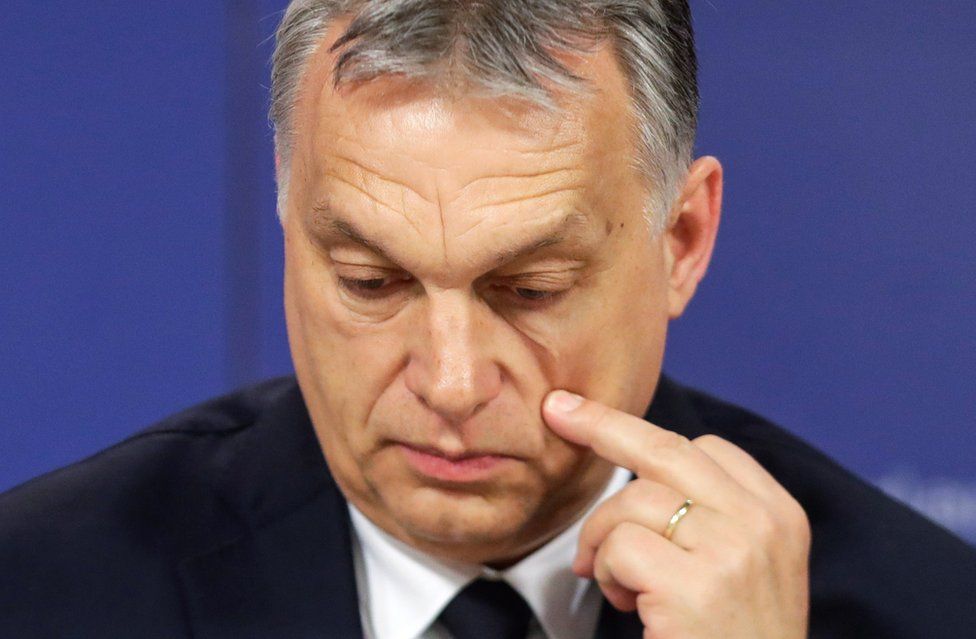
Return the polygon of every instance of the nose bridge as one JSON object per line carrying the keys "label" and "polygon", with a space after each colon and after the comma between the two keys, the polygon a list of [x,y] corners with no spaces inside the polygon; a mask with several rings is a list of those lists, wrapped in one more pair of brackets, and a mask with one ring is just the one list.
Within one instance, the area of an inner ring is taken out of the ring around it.
{"label": "nose bridge", "polygon": [[407,383],[411,390],[430,408],[452,422],[460,422],[474,414],[497,394],[500,388],[500,372],[491,352],[490,341],[490,322],[476,297],[463,291],[443,290],[428,294],[428,310],[423,326],[417,326],[418,337],[408,372]]}

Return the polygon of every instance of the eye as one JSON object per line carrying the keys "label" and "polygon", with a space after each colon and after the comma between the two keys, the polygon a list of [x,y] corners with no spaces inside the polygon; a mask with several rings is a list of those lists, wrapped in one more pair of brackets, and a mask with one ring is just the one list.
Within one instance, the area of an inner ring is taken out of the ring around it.
{"label": "eye", "polygon": [[546,287],[520,286],[515,283],[510,283],[499,284],[493,287],[497,294],[501,296],[499,300],[504,300],[506,304],[516,309],[529,310],[542,310],[559,301],[572,288],[564,283],[557,288]]}
{"label": "eye", "polygon": [[356,297],[366,300],[379,300],[390,296],[401,290],[410,281],[410,277],[405,275],[386,275],[381,277],[353,278],[338,276],[338,283],[344,290]]}
{"label": "eye", "polygon": [[541,311],[559,303],[572,292],[579,278],[577,274],[578,268],[563,268],[532,271],[498,276],[491,282],[490,287],[494,302],[515,311]]}
{"label": "eye", "polygon": [[550,299],[559,293],[558,292],[541,290],[522,287],[515,287],[513,290],[517,296],[528,301],[542,301]]}

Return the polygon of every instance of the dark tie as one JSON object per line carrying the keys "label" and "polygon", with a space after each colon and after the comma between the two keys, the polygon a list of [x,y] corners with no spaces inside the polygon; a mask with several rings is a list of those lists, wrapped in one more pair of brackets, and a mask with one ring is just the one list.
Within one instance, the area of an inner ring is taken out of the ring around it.
{"label": "dark tie", "polygon": [[507,582],[478,579],[467,586],[452,600],[440,615],[439,621],[451,634],[454,639],[526,639],[530,619],[532,615],[530,608],[521,596]]}

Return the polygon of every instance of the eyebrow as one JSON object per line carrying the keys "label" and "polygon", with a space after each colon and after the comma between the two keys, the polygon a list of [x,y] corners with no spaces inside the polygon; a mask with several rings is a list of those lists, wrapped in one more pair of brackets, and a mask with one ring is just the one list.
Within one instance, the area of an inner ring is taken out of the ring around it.
{"label": "eyebrow", "polygon": [[[575,211],[564,216],[562,220],[540,237],[530,238],[521,244],[495,253],[490,260],[493,269],[540,250],[566,241],[573,232],[585,227],[589,219],[585,214]],[[398,264],[397,260],[393,259],[389,250],[382,243],[368,237],[352,221],[338,217],[334,209],[325,203],[313,207],[313,211],[318,214],[313,224],[316,227],[327,227],[327,231],[341,236],[374,252],[391,263]]]}

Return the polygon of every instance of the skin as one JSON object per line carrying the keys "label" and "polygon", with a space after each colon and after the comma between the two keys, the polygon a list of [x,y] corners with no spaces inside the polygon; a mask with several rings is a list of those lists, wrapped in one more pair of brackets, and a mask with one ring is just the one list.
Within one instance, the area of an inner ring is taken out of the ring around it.
{"label": "skin", "polygon": [[[810,525],[800,505],[749,454],[722,438],[709,434],[690,441],[678,434],[565,391],[555,391],[543,405],[547,423],[559,434],[633,471],[638,477],[596,509],[584,524],[573,569],[579,576],[596,579],[608,600],[618,609],[638,612],[645,626],[645,636],[657,639],[725,637],[801,639],[807,637]],[[694,503],[669,536],[663,534],[673,514],[688,498]]]}
{"label": "skin", "polygon": [[[290,163],[290,194],[285,213],[285,308],[291,350],[299,383],[330,470],[347,499],[387,533],[420,550],[448,560],[506,567],[564,530],[599,494],[616,465],[635,465],[598,441],[598,432],[638,428],[658,382],[669,320],[681,315],[708,267],[720,218],[722,171],[714,157],[697,159],[671,212],[667,232],[652,237],[641,216],[647,185],[631,166],[634,153],[625,81],[608,46],[570,62],[574,71],[598,87],[592,95],[560,96],[562,110],[550,113],[513,99],[480,98],[390,76],[334,90],[328,48],[346,25],[338,22],[310,63],[296,109],[296,144]],[[615,529],[636,526],[661,539],[662,525],[687,494],[679,484],[671,500],[618,508],[588,522],[576,568],[585,576],[595,576],[615,606],[634,609],[651,582],[617,575],[602,548],[619,548]],[[418,449],[442,458],[491,454],[492,470],[476,481],[454,482],[419,472],[411,460]],[[593,400],[585,405],[607,411],[589,430],[572,417],[541,407],[553,389],[566,389]],[[680,610],[693,609],[688,595],[681,606],[651,604],[656,618],[683,618]],[[656,551],[641,540],[635,543],[645,569],[654,564]],[[642,454],[657,455],[654,441],[636,436]],[[675,482],[664,476],[643,477],[638,482]],[[666,628],[658,637],[719,635],[673,634]],[[771,625],[775,637],[794,636]],[[779,601],[769,596],[756,599],[765,605]]]}

